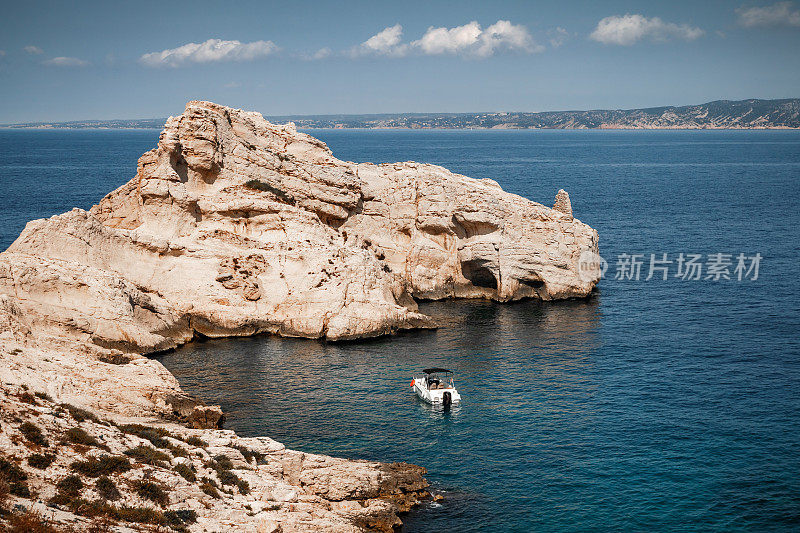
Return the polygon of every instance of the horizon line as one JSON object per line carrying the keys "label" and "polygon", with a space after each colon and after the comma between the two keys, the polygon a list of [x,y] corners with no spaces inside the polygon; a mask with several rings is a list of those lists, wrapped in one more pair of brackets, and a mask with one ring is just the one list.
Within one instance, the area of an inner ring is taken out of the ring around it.
{"label": "horizon line", "polygon": [[[261,114],[266,118],[299,118],[322,117],[363,117],[386,116],[443,115],[453,115],[510,114],[526,114],[531,115],[549,113],[600,112],[607,111],[634,111],[664,108],[676,108],[700,106],[721,102],[732,103],[754,101],[770,102],[800,100],[800,97],[788,97],[786,98],[748,98],[735,100],[725,99],[718,99],[696,104],[670,105],[659,105],[646,107],[624,108],[565,109],[559,110],[531,111],[475,111],[453,112],[391,112],[369,113],[334,113],[300,114]],[[54,124],[66,124],[123,121],[160,121],[169,118],[165,117],[123,118],[106,118],[80,119],[57,121],[41,121],[6,123],[0,124],[0,128],[4,129],[18,127]],[[389,129],[403,129],[401,128],[385,128]]]}

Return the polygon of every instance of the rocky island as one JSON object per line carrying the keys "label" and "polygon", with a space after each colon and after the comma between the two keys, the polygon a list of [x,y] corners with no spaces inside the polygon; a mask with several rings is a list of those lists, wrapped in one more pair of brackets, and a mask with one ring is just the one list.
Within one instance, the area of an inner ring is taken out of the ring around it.
{"label": "rocky island", "polygon": [[588,296],[601,272],[579,272],[579,257],[598,248],[597,232],[573,217],[568,193],[559,190],[554,209],[503,191],[495,181],[469,179],[437,166],[410,162],[378,165],[337,160],[323,142],[297,131],[293,124],[275,125],[257,114],[199,101],[190,102],[181,116],[168,118],[157,147],[140,158],[136,176],[88,211],[78,209],[31,223],[0,257],[0,374],[2,378],[0,421],[0,521],[18,524],[48,522],[79,529],[105,524],[135,528],[156,525],[191,531],[389,531],[400,523],[398,515],[428,495],[423,468],[403,463],[386,464],[345,460],[293,451],[266,437],[242,438],[222,428],[223,412],[183,392],[174,377],[148,354],[173,349],[195,338],[271,334],[342,341],[437,325],[417,308],[416,299],[483,298],[504,302],[526,298],[549,300]]}

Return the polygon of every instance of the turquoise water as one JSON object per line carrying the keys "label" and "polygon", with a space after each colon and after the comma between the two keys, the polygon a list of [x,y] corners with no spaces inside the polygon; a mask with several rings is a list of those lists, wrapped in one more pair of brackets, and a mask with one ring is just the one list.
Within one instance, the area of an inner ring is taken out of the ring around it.
{"label": "turquoise water", "polygon": [[[446,496],[441,505],[427,505],[406,517],[404,531],[585,531],[589,530],[786,531],[800,526],[800,290],[797,285],[800,253],[800,132],[537,131],[505,132],[410,131],[316,131],[341,159],[382,162],[408,159],[436,163],[474,177],[491,177],[511,191],[550,205],[559,187],[570,191],[575,216],[599,230],[602,254],[611,266],[596,295],[587,300],[552,303],[430,302],[421,308],[444,323],[440,330],[347,344],[265,337],[198,342],[160,358],[187,390],[225,408],[229,427],[248,435],[267,434],[299,449],[356,458],[411,461],[429,467],[429,480]],[[156,142],[157,132],[83,132],[0,132],[0,182],[4,195],[0,248],[7,246],[28,219],[88,205],[135,174],[135,158]],[[621,253],[649,255],[716,254],[762,256],[758,279],[730,280],[684,280],[657,276],[645,282],[647,263],[639,280],[614,280],[617,258]],[[446,413],[417,402],[409,385],[412,373],[431,364],[453,367],[464,404]]]}

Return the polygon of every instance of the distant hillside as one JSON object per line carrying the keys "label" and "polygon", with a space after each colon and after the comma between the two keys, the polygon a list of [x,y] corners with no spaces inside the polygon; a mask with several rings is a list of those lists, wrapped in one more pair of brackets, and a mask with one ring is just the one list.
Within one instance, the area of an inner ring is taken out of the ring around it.
{"label": "distant hillside", "polygon": [[37,122],[0,125],[1,128],[25,129],[135,129],[162,129],[167,118],[155,118],[153,119],[123,119],[101,120],[89,120],[62,122]]}
{"label": "distant hillside", "polygon": [[[676,107],[670,106],[640,109],[617,110],[562,111],[530,113],[523,112],[467,113],[426,113],[347,115],[290,115],[265,117],[274,122],[295,122],[299,128],[389,128],[422,129],[434,128],[451,129],[739,129],[800,128],[800,99],[761,100],[752,99],[737,101],[721,100],[698,105]],[[58,123],[33,123],[9,125],[4,127],[22,128],[161,128],[166,119],[141,119],[135,120],[80,121]]]}

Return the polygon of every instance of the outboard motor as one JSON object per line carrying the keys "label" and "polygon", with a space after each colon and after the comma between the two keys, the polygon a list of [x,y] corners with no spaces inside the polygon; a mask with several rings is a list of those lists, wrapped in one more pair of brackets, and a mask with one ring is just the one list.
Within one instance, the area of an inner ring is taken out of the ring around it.
{"label": "outboard motor", "polygon": [[451,393],[446,391],[443,394],[442,400],[442,404],[444,408],[448,408],[452,405],[452,400]]}

